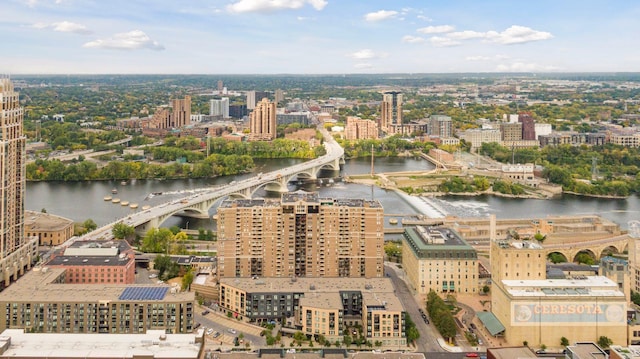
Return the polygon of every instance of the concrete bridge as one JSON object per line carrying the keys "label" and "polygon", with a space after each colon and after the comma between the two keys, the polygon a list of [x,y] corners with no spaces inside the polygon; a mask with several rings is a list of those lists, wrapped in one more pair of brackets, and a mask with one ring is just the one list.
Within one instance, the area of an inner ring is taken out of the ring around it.
{"label": "concrete bridge", "polygon": [[280,170],[259,174],[251,178],[241,181],[233,181],[226,185],[213,187],[210,191],[200,191],[196,194],[159,205],[143,211],[137,212],[121,220],[111,223],[83,236],[77,240],[94,239],[113,239],[112,229],[115,224],[120,222],[135,227],[137,233],[144,234],[150,229],[159,227],[165,220],[174,215],[182,215],[198,217],[208,217],[208,211],[215,203],[225,197],[250,198],[259,189],[263,187],[269,191],[286,192],[288,182],[295,177],[299,179],[316,179],[318,174],[322,170],[333,170],[338,171],[344,162],[343,157],[344,151],[336,141],[325,131],[325,144],[326,154],[322,157]]}
{"label": "concrete bridge", "polygon": [[629,240],[634,240],[627,234],[620,235],[602,239],[595,239],[559,244],[543,244],[543,247],[547,255],[554,253],[562,254],[568,262],[576,262],[577,255],[581,253],[585,253],[591,256],[597,262],[603,257],[609,254],[621,254],[628,251]]}

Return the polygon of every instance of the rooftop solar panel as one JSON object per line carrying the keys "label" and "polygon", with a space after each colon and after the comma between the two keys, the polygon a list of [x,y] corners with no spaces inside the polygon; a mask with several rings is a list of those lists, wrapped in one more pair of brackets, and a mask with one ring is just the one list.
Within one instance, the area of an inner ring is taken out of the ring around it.
{"label": "rooftop solar panel", "polygon": [[119,298],[119,300],[162,300],[165,296],[169,288],[165,286],[160,287],[128,287],[124,289]]}

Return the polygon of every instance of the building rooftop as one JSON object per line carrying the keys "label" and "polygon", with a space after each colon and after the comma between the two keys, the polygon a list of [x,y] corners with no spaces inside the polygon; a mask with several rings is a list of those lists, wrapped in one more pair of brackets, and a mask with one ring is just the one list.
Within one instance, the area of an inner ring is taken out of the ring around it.
{"label": "building rooftop", "polygon": [[322,206],[326,205],[330,206],[382,208],[381,203],[376,200],[354,199],[332,198],[320,198],[317,192],[306,192],[302,190],[288,193],[284,193],[280,199],[266,199],[262,198],[254,199],[230,199],[223,201],[218,208],[249,207],[279,207],[283,204],[294,204],[302,202],[307,203],[313,203]]}
{"label": "building rooftop", "polygon": [[542,250],[543,246],[539,243],[535,241],[525,240],[501,240],[497,242],[498,246],[504,249],[509,249],[507,248],[516,249],[529,250],[533,249],[538,250]]}
{"label": "building rooftop", "polygon": [[[64,284],[64,276],[66,269],[42,267],[33,269],[0,293],[0,302],[44,302],[54,300],[60,302],[89,302],[94,303],[99,301],[116,302],[127,301],[120,298],[128,288],[169,288],[165,285],[142,285],[120,284]],[[195,300],[194,292],[179,292],[175,290],[168,290],[162,298],[153,299],[164,302],[184,301]]]}
{"label": "building rooftop", "polygon": [[617,284],[608,278],[603,276],[574,276],[573,278],[561,279],[520,280],[501,280],[505,289],[511,296],[518,297],[544,297],[548,296],[553,297],[583,296],[592,297],[620,297],[624,298],[624,293],[620,291]]}
{"label": "building rooftop", "polygon": [[537,355],[533,351],[533,350],[528,347],[522,346],[524,347],[517,347],[495,348],[489,348],[487,353],[491,353],[493,358],[498,359],[509,359],[532,358],[537,358]]}
{"label": "building rooftop", "polygon": [[345,277],[335,278],[270,278],[260,278],[254,279],[247,277],[242,278],[221,278],[220,283],[224,285],[229,285],[250,293],[270,293],[275,291],[282,292],[286,291],[293,293],[337,293],[343,290],[382,293],[393,293],[394,289],[390,278],[349,278]]}
{"label": "building rooftop", "polygon": [[[419,257],[431,257],[430,252],[442,252],[444,253],[441,259],[447,258],[453,258],[451,251],[468,252],[468,258],[478,258],[475,249],[459,236],[457,232],[449,228],[441,227],[431,227],[417,226],[404,229],[404,239],[415,254]],[[436,255],[434,259],[439,258]]]}
{"label": "building rooftop", "polygon": [[572,353],[571,358],[576,359],[606,359],[609,357],[599,346],[594,343],[584,342],[586,343],[577,343],[573,345],[566,347],[568,352]]}
{"label": "building rooftop", "polygon": [[155,358],[173,358],[194,359],[198,358],[203,344],[203,329],[193,334],[166,334],[161,330],[149,330],[143,334],[87,334],[55,333],[26,333],[21,329],[6,329],[0,336],[0,358],[33,358],[37,357],[78,358],[132,358],[136,357]]}
{"label": "building rooftop", "polygon": [[58,231],[63,229],[72,224],[74,224],[72,220],[51,214],[33,211],[25,211],[24,216],[25,226],[29,227],[33,231]]}
{"label": "building rooftop", "polygon": [[47,264],[49,266],[125,266],[133,259],[124,255],[106,256],[76,256],[65,255],[52,258]]}
{"label": "building rooftop", "polygon": [[613,345],[609,347],[611,351],[616,353],[619,357],[626,359],[639,359],[640,357],[640,346],[635,345],[631,345],[627,347],[623,347],[618,345]]}

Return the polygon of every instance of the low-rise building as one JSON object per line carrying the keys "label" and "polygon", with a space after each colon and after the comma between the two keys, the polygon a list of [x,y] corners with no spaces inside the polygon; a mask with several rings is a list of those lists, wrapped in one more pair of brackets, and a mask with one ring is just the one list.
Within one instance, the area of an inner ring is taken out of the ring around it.
{"label": "low-rise building", "polygon": [[8,329],[0,334],[0,359],[10,358],[27,359],[45,358],[88,359],[130,359],[143,358],[147,359],[166,358],[193,359],[202,358],[204,347],[204,330],[191,334],[167,334],[163,331],[151,330],[142,334],[114,334],[110,335],[90,334],[29,333],[22,329]]}
{"label": "low-rise building", "polygon": [[573,359],[608,359],[609,356],[603,349],[593,342],[578,342],[577,344],[566,346],[566,357]]}
{"label": "low-rise building", "polygon": [[65,275],[66,283],[96,284],[100,283],[121,284],[130,284],[135,283],[135,253],[125,240],[101,241],[77,241],[53,254],[45,265],[50,268],[63,268],[67,270]]}
{"label": "low-rise building", "polygon": [[431,290],[440,293],[478,293],[478,260],[476,250],[463,239],[453,230],[449,228],[433,228],[418,226],[414,228],[405,228],[402,244],[402,264],[411,287],[419,293],[426,295]]}
{"label": "low-rise building", "polygon": [[321,335],[330,340],[342,340],[346,327],[361,325],[364,329],[363,335],[369,340],[379,341],[384,345],[406,345],[405,314],[402,305],[396,295],[390,279],[385,278],[221,278],[220,284],[219,306],[225,310],[232,313],[236,318],[259,322],[286,319],[286,326],[298,326],[307,335]]}
{"label": "low-rise building", "polygon": [[37,237],[39,245],[43,245],[56,246],[62,244],[74,235],[74,224],[72,220],[47,213],[31,211],[25,211],[24,217],[25,229],[25,233],[26,237]]}
{"label": "low-rise building", "polygon": [[31,332],[48,333],[92,333],[131,334],[144,333],[150,330],[161,330],[167,333],[191,333],[194,325],[193,312],[195,304],[195,295],[191,292],[180,292],[168,286],[109,284],[88,285],[68,284],[66,280],[66,269],[42,267],[31,271],[0,293],[0,330],[11,329],[24,329]]}

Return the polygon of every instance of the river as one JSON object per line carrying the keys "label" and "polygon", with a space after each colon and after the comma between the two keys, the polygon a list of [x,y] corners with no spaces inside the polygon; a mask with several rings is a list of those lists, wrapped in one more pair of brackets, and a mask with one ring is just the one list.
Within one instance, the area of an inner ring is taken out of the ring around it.
{"label": "river", "polygon": [[[71,182],[28,182],[27,187],[25,208],[31,210],[38,211],[42,210],[80,222],[90,218],[100,226],[129,214],[135,210],[103,200],[104,196],[112,196],[131,203],[139,203],[139,209],[144,205],[156,205],[180,197],[180,194],[165,194],[172,192],[187,190],[228,183],[234,180],[241,180],[254,174],[246,174],[208,179],[160,180],[133,180],[124,185],[117,181]],[[616,222],[626,229],[628,221],[640,219],[640,199],[635,195],[625,199],[588,198],[570,195],[565,195],[560,198],[548,200],[528,199],[517,199],[485,195],[473,197],[448,196],[431,199],[440,207],[452,214],[460,216],[486,216],[494,212],[498,218],[535,218],[556,215],[598,214]],[[332,184],[296,186],[290,185],[289,190],[316,190],[326,197],[361,198],[374,198],[380,201],[387,213],[409,214],[418,213],[416,209],[395,192],[365,185],[337,181]],[[385,172],[419,170],[428,170],[434,167],[424,160],[413,158],[377,158],[374,163],[376,172]],[[178,225],[184,228],[215,228],[212,220],[173,217],[162,226]],[[370,159],[349,159],[341,172],[345,175],[371,173]],[[301,160],[256,160],[257,166],[254,173],[267,172],[298,163]],[[150,197],[151,192],[163,192],[163,195]],[[277,195],[264,193],[258,195],[271,197]],[[115,195],[110,192],[115,188],[119,192]]]}

